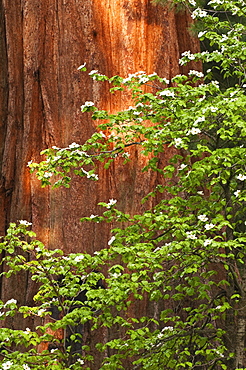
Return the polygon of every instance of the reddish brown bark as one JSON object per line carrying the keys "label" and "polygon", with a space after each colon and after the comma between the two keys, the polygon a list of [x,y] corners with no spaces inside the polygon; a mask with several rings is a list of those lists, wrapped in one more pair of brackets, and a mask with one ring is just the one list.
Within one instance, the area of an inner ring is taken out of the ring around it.
{"label": "reddish brown bark", "polygon": [[[133,161],[124,168],[118,158],[109,170],[99,169],[100,181],[97,183],[82,179],[74,179],[70,189],[42,189],[35,175],[30,175],[26,165],[29,160],[40,161],[40,150],[55,145],[59,147],[68,145],[73,142],[82,143],[95,131],[95,125],[88,115],[80,113],[80,106],[87,100],[93,100],[99,107],[113,111],[129,107],[129,97],[122,94],[110,95],[104,85],[90,79],[87,74],[78,71],[77,67],[86,61],[89,70],[94,69],[111,76],[117,74],[124,76],[142,69],[148,73],[156,72],[164,77],[169,78],[178,73],[187,71],[187,67],[181,69],[178,63],[181,52],[188,49],[192,51],[199,50],[198,41],[192,37],[187,28],[190,22],[189,16],[185,13],[178,15],[162,7],[152,5],[149,0],[16,0],[1,0],[0,5],[0,18],[1,22],[0,37],[0,49],[2,64],[0,79],[1,131],[0,135],[1,183],[0,201],[1,213],[1,234],[3,234],[9,222],[24,219],[32,222],[34,230],[39,238],[50,248],[58,247],[68,252],[94,251],[106,246],[109,238],[110,225],[81,224],[79,220],[82,216],[98,213],[97,203],[112,198],[119,199],[119,207],[128,212],[140,212],[144,208],[138,201],[160,180],[151,173],[140,173],[145,159],[141,157],[137,148],[131,150]],[[2,285],[2,300],[16,296],[21,285],[22,294],[19,298],[19,304],[30,303],[33,290],[31,283],[19,276],[12,284],[11,290],[5,281]],[[171,153],[167,152],[161,160],[165,164]],[[147,309],[144,303],[141,308],[143,312]],[[197,68],[195,63],[188,68]]]}

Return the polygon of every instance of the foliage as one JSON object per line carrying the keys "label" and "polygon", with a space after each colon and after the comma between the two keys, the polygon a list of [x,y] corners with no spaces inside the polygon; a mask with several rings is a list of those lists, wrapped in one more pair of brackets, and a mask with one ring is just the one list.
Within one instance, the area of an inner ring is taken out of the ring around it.
{"label": "foliage", "polygon": [[[123,156],[126,165],[131,160],[129,147],[138,146],[148,161],[142,171],[157,171],[163,180],[142,200],[162,194],[160,202],[147,211],[133,215],[126,214],[118,209],[116,200],[110,199],[108,203],[99,203],[104,210],[102,216],[92,215],[83,218],[81,222],[112,222],[116,225],[106,248],[91,255],[85,253],[65,255],[60,249],[50,250],[37,240],[26,221],[11,225],[0,247],[5,254],[2,262],[8,267],[3,274],[7,277],[26,271],[38,285],[33,307],[19,307],[15,299],[1,303],[1,319],[17,314],[29,317],[53,318],[36,327],[35,332],[1,328],[2,369],[82,369],[93,369],[93,358],[88,347],[84,345],[78,326],[90,323],[91,330],[100,331],[102,327],[119,328],[119,335],[106,343],[98,343],[97,351],[112,350],[102,364],[100,369],[124,369],[124,359],[132,360],[132,369],[233,369],[246,367],[244,352],[245,332],[246,277],[245,260],[246,199],[245,144],[246,131],[245,114],[246,100],[245,96],[246,78],[245,69],[246,47],[244,39],[246,3],[242,0],[210,0],[208,11],[196,6],[196,0],[178,1],[191,12],[192,19],[200,21],[198,38],[207,40],[214,48],[213,52],[204,51],[193,55],[190,51],[184,52],[180,60],[181,65],[197,60],[211,63],[212,68],[204,74],[191,70],[188,75],[176,75],[170,81],[153,73],[138,72],[125,78],[119,76],[107,77],[93,70],[89,73],[94,80],[111,82],[111,92],[131,90],[133,106],[124,111],[113,114],[97,109],[92,102],[85,102],[81,110],[91,112],[93,120],[102,120],[97,132],[83,145],[73,143],[66,148],[53,147],[42,152],[47,158],[40,163],[29,163],[31,170],[35,171],[43,186],[70,186],[71,173],[98,181],[97,168],[100,161],[107,169],[117,156]],[[139,300],[159,309],[144,317],[132,317],[130,308]],[[233,77],[237,82],[226,89],[213,79],[213,71],[218,69],[223,78]],[[163,169],[157,159],[172,148],[176,148],[170,162]],[[38,353],[38,344],[51,342],[54,348]],[[236,15],[238,22],[218,19],[222,11],[224,15]],[[59,329],[63,329],[63,336],[59,340],[53,336]],[[75,352],[76,343],[83,350]],[[86,72],[85,64],[78,69]]]}

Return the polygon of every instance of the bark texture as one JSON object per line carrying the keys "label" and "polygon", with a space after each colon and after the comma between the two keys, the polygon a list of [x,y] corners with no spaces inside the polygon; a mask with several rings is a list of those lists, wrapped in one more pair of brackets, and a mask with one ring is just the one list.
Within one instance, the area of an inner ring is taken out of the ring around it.
{"label": "bark texture", "polygon": [[[96,130],[95,123],[91,121],[89,115],[81,113],[80,106],[87,100],[93,100],[98,107],[112,111],[126,108],[130,105],[129,96],[121,94],[110,95],[104,85],[90,79],[86,73],[81,73],[77,69],[82,63],[87,62],[88,70],[96,69],[110,76],[117,74],[123,76],[142,70],[148,73],[156,72],[163,77],[170,78],[175,74],[201,68],[194,63],[182,68],[177,64],[182,51],[189,50],[196,52],[199,48],[198,41],[192,37],[188,29],[190,18],[186,13],[177,14],[165,8],[151,4],[149,0],[0,0],[0,51],[2,63],[0,73],[0,164],[1,178],[0,203],[1,211],[0,230],[1,236],[5,231],[9,222],[24,219],[33,222],[33,229],[44,243],[51,248],[58,247],[69,253],[85,251],[91,253],[107,245],[110,233],[110,225],[80,224],[79,217],[99,213],[96,203],[113,198],[118,199],[120,208],[130,213],[143,210],[139,201],[160,179],[147,172],[141,175],[141,168],[146,158],[141,157],[137,148],[131,150],[132,162],[127,166],[123,167],[119,158],[108,171],[99,168],[99,182],[95,183],[88,180],[74,178],[70,189],[42,189],[35,175],[30,175],[26,165],[29,160],[40,161],[40,150],[55,145],[60,147],[69,145],[73,142],[82,143]],[[30,304],[34,289],[31,282],[25,277],[17,276],[10,289],[9,282],[2,281],[1,292],[3,300],[18,296],[20,304]],[[144,312],[151,309],[143,303],[135,309]],[[164,165],[171,153],[167,151],[160,160]],[[13,327],[17,325],[21,327],[21,323],[10,321]]]}

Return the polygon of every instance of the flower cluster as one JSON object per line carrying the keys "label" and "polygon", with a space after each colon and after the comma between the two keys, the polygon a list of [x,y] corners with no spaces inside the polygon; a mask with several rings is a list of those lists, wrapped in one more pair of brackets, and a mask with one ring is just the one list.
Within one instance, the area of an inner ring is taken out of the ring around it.
{"label": "flower cluster", "polygon": [[123,84],[125,84],[132,81],[133,79],[138,78],[143,78],[141,77],[146,76],[146,72],[142,71],[137,71],[139,72],[135,72],[134,74],[128,74],[128,77],[124,78],[122,81]]}
{"label": "flower cluster", "polygon": [[205,116],[200,116],[202,117],[199,117],[195,120],[194,125],[196,125],[201,122],[204,122],[205,120]]}
{"label": "flower cluster", "polygon": [[149,80],[150,79],[146,76],[141,76],[138,81],[140,84],[143,84],[148,82]]}
{"label": "flower cluster", "polygon": [[194,54],[192,54],[190,50],[188,51],[186,51],[181,54],[181,57],[183,57],[179,59],[179,63],[181,66],[187,63],[187,61],[195,60],[196,58]]}
{"label": "flower cluster", "polygon": [[82,168],[81,170],[83,174],[84,173],[88,179],[98,180],[99,179],[98,175],[93,173],[93,172],[91,173],[87,171]]}
{"label": "flower cluster", "polygon": [[127,159],[130,157],[130,153],[128,152],[124,152],[123,154],[122,152],[122,157],[124,158],[128,158]]}
{"label": "flower cluster", "polygon": [[74,142],[70,144],[68,148],[71,149],[77,148],[81,146],[80,145]]}
{"label": "flower cluster", "polygon": [[189,136],[189,134],[194,135],[201,133],[201,130],[199,128],[193,127],[192,126],[191,131],[190,129],[187,133]]}
{"label": "flower cluster", "polygon": [[174,99],[175,95],[174,91],[168,90],[170,89],[166,89],[162,91],[159,93],[159,96],[173,97]]}
{"label": "flower cluster", "polygon": [[19,220],[19,224],[25,226],[31,226],[32,224],[32,223],[25,220]]}
{"label": "flower cluster", "polygon": [[186,234],[188,239],[194,240],[197,239],[197,238],[194,231],[187,231]]}
{"label": "flower cluster", "polygon": [[171,332],[175,329],[171,326],[167,326],[166,328],[165,326],[157,336],[158,339],[162,339],[164,336],[165,338],[165,336],[164,332],[167,331]]}
{"label": "flower cluster", "polygon": [[[160,79],[157,74],[158,73],[154,72],[148,75],[145,71],[137,71],[139,72],[128,74],[128,77],[122,79],[122,83],[124,84],[128,84],[133,82],[137,82],[139,84],[144,84],[156,78]],[[168,84],[169,82],[169,80],[162,78],[161,80],[163,84],[164,83]]]}
{"label": "flower cluster", "polygon": [[77,255],[74,259],[75,262],[81,262],[85,257],[85,256],[81,254],[82,255]]}
{"label": "flower cluster", "polygon": [[204,222],[208,221],[208,217],[204,214],[202,214],[198,216],[198,219],[203,222]]}
{"label": "flower cluster", "polygon": [[81,106],[81,111],[84,112],[86,108],[94,106],[94,102],[90,101],[86,101],[84,104],[84,105]]}
{"label": "flower cluster", "polygon": [[195,76],[199,78],[203,78],[204,76],[204,74],[202,72],[194,70],[190,70],[188,74],[190,76]]}
{"label": "flower cluster", "polygon": [[207,16],[208,13],[206,11],[201,9],[202,8],[197,8],[192,12],[191,17],[194,19],[199,18],[203,18]]}
{"label": "flower cluster", "polygon": [[51,172],[45,172],[43,175],[44,178],[49,179],[53,176],[53,173]]}
{"label": "flower cluster", "polygon": [[110,208],[112,206],[117,203],[117,200],[113,199],[110,199],[106,206],[106,208]]}

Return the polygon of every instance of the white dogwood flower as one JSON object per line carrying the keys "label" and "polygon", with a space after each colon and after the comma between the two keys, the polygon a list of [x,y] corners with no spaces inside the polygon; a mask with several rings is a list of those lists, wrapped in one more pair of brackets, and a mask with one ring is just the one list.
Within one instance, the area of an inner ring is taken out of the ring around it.
{"label": "white dogwood flower", "polygon": [[211,106],[210,108],[209,106],[210,111],[214,113],[219,109],[216,107]]}
{"label": "white dogwood flower", "polygon": [[84,104],[84,105],[81,106],[81,111],[85,110],[84,109],[84,108],[92,106],[94,106],[94,102],[90,101],[86,101]]}
{"label": "white dogwood flower", "polygon": [[210,229],[214,228],[215,225],[212,223],[208,224],[207,224],[204,226],[206,230],[210,230]]}
{"label": "white dogwood flower", "polygon": [[204,76],[204,74],[202,72],[194,70],[190,70],[188,74],[188,75],[193,76],[195,76],[199,78],[203,78]]}
{"label": "white dogwood flower", "polygon": [[139,83],[143,83],[143,84],[149,81],[149,78],[147,76],[143,76],[139,78]]}
{"label": "white dogwood flower", "polygon": [[196,236],[194,232],[195,231],[187,231],[186,234],[188,239],[194,240],[198,238]]}
{"label": "white dogwood flower", "polygon": [[175,147],[180,146],[184,143],[183,142],[181,138],[174,138],[174,143]]}
{"label": "white dogwood flower", "polygon": [[190,130],[186,133],[189,135],[190,134],[195,135],[201,133],[201,130],[199,128],[193,127],[192,126],[191,130]]}
{"label": "white dogwood flower", "polygon": [[83,255],[79,255],[75,257],[74,260],[75,262],[79,262],[83,260],[85,256]]}
{"label": "white dogwood flower", "polygon": [[27,226],[31,226],[32,224],[32,223],[25,220],[19,220],[19,224],[22,225]]}
{"label": "white dogwood flower", "polygon": [[115,240],[116,239],[115,236],[112,236],[110,240],[108,242],[109,247]]}
{"label": "white dogwood flower", "polygon": [[240,194],[242,192],[239,190],[238,190],[234,192],[234,194],[237,198]]}
{"label": "white dogwood flower", "polygon": [[88,75],[92,75],[97,73],[99,71],[97,70],[91,70],[88,74]]}
{"label": "white dogwood flower", "polygon": [[201,9],[202,8],[198,8],[194,10],[191,15],[192,19],[196,19],[197,17],[199,18],[203,18],[207,16],[207,12]]}
{"label": "white dogwood flower", "polygon": [[78,70],[80,70],[86,66],[86,61],[84,64],[79,66],[77,69]]}
{"label": "white dogwood flower", "polygon": [[71,149],[80,147],[80,145],[74,142],[70,144],[69,147]]}
{"label": "white dogwood flower", "polygon": [[109,201],[106,206],[108,208],[109,208],[113,205],[117,203],[117,200],[113,199],[109,199]]}
{"label": "white dogwood flower", "polygon": [[241,181],[242,181],[246,180],[246,175],[240,174],[237,176],[236,177],[237,179]]}
{"label": "white dogwood flower", "polygon": [[200,116],[202,117],[199,117],[195,120],[194,125],[198,124],[198,123],[206,121],[205,120],[205,116]]}
{"label": "white dogwood flower", "polygon": [[197,191],[197,194],[202,195],[204,195],[204,192],[202,191]]}
{"label": "white dogwood flower", "polygon": [[179,166],[178,170],[180,170],[178,171],[182,170],[187,167],[187,165],[183,163]]}
{"label": "white dogwood flower", "polygon": [[2,370],[7,370],[11,368],[13,364],[13,362],[9,361],[3,363],[2,363],[1,367],[2,365]]}
{"label": "white dogwood flower", "polygon": [[206,31],[202,31],[198,33],[198,38],[200,38],[208,32]]}
{"label": "white dogwood flower", "polygon": [[44,309],[40,309],[39,311],[38,309],[37,315],[41,317],[43,316],[43,314],[47,311]]}
{"label": "white dogwood flower", "polygon": [[8,302],[7,300],[4,306],[6,307],[7,306],[12,304],[16,304],[17,302],[17,300],[12,298],[13,299],[9,299]]}
{"label": "white dogwood flower", "polygon": [[159,93],[159,97],[160,96],[175,97],[175,95],[174,91],[171,91],[167,89],[164,90]]}
{"label": "white dogwood flower", "polygon": [[205,214],[202,214],[198,216],[198,219],[203,222],[205,222],[209,219],[208,218]]}

